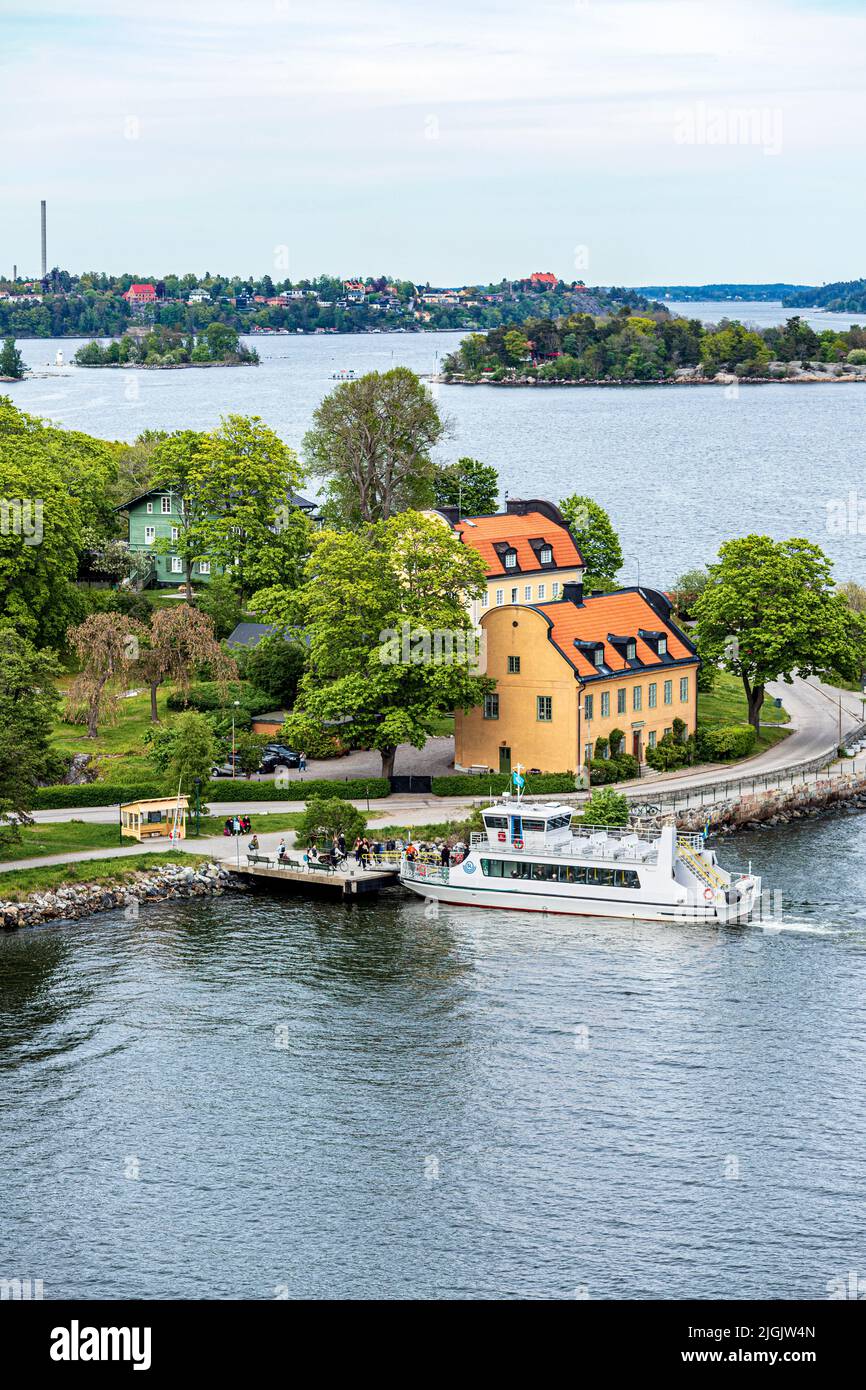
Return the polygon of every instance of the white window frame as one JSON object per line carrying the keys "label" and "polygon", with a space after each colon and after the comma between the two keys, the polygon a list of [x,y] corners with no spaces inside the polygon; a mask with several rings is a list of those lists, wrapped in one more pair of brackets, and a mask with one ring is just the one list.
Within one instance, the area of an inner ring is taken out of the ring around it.
{"label": "white window frame", "polygon": [[688,677],[680,677],[680,701],[684,703],[688,701],[689,697],[689,681]]}
{"label": "white window frame", "polygon": [[497,606],[504,605],[504,589],[500,588],[497,588],[495,594],[495,601]]}
{"label": "white window frame", "polygon": [[482,596],[481,602],[481,606],[483,609],[487,609],[489,605],[489,593],[485,590]]}
{"label": "white window frame", "polygon": [[153,514],[153,502],[149,500],[146,504],[146,510],[147,514]]}
{"label": "white window frame", "polygon": [[540,583],[538,586],[538,597],[539,601],[543,601],[546,596],[546,585]]}
{"label": "white window frame", "polygon": [[170,572],[174,574],[183,574],[183,563],[181,557],[172,555],[170,563]]}
{"label": "white window frame", "polygon": [[515,550],[508,550],[504,556],[504,565],[506,569],[515,569],[517,566],[517,555]]}
{"label": "white window frame", "polygon": [[155,526],[146,526],[144,533],[144,541],[145,545],[150,545],[154,543],[156,538],[156,530]]}
{"label": "white window frame", "polygon": [[667,655],[667,636],[660,636],[658,640],[658,655]]}
{"label": "white window frame", "polygon": [[551,546],[543,546],[540,551],[540,563],[545,564],[550,564],[553,560],[553,552]]}
{"label": "white window frame", "polygon": [[524,585],[524,602],[528,603],[531,602],[532,594],[532,585]]}
{"label": "white window frame", "polygon": [[211,561],[199,561],[198,566],[199,574],[210,575],[211,571]]}
{"label": "white window frame", "polygon": [[552,585],[552,597],[555,599],[559,597],[560,591],[560,583],[555,581]]}
{"label": "white window frame", "polygon": [[171,531],[171,538],[172,542],[177,542],[179,538],[179,527],[175,526],[172,526]]}
{"label": "white window frame", "polygon": [[161,500],[161,514],[168,515],[172,513],[172,500],[171,496],[162,495]]}

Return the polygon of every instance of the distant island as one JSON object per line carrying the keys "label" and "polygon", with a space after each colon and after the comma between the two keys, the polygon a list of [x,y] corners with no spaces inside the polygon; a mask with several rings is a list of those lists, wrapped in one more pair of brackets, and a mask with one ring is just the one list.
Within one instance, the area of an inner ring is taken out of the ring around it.
{"label": "distant island", "polygon": [[[537,271],[521,279],[455,287],[440,287],[382,276],[347,281],[330,276],[299,280],[189,275],[143,281],[131,275],[110,276],[94,272],[78,276],[56,269],[41,280],[0,280],[0,336],[12,335],[17,338],[118,337],[130,328],[152,327],[199,335],[216,322],[245,335],[488,330],[504,324],[518,324],[532,315],[555,317],[582,310],[597,315],[623,307],[650,308],[648,301],[636,291],[613,287],[588,288],[581,280],[563,281],[551,272]],[[92,362],[84,365],[117,365]]]}
{"label": "distant island", "polygon": [[866,313],[866,278],[852,281],[830,283],[817,288],[803,288],[788,295],[783,301],[786,307],[823,309],[830,312],[853,313]]}
{"label": "distant island", "polygon": [[844,282],[834,282],[820,286],[789,284],[783,282],[768,284],[719,283],[694,286],[682,285],[655,285],[638,287],[637,293],[649,299],[675,303],[710,301],[742,301],[761,302],[780,301],[785,308],[819,309],[830,312],[866,314],[866,278]]}
{"label": "distant island", "polygon": [[122,337],[107,344],[101,344],[95,340],[78,349],[73,360],[78,366],[90,368],[120,367],[135,368],[165,368],[258,365],[260,360],[257,352],[241,343],[236,330],[219,323],[211,323],[199,337],[158,326],[148,329],[130,329]]}
{"label": "distant island", "polygon": [[555,319],[533,319],[516,328],[469,335],[443,362],[440,381],[457,384],[541,385],[546,384],[600,385],[725,383],[738,380],[764,382],[777,381],[822,382],[866,381],[866,328],[814,330],[797,315],[777,327],[754,330],[735,320],[723,319],[718,325],[705,326],[701,321],[673,315],[662,307],[650,313],[635,313],[628,309],[601,318],[584,314]]}

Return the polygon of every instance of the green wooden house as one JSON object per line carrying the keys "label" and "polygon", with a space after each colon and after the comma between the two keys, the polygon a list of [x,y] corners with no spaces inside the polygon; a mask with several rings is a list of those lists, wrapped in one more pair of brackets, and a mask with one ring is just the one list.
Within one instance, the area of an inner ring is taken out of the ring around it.
{"label": "green wooden house", "polygon": [[[150,583],[164,586],[181,584],[183,580],[183,563],[179,555],[172,552],[171,543],[178,539],[180,522],[181,496],[177,489],[168,484],[145,492],[122,504],[117,510],[128,515],[129,530],[128,543],[133,552],[149,555],[152,562]],[[222,567],[202,558],[193,563],[191,577],[193,583],[208,583],[212,575],[222,573]],[[293,492],[288,499],[289,503],[312,515],[317,504]],[[165,546],[157,542],[168,542]]]}

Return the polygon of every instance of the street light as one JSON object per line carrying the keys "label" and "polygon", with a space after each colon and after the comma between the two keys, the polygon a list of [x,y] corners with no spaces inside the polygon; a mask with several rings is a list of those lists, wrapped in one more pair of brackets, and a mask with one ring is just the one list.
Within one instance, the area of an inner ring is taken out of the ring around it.
{"label": "street light", "polygon": [[193,781],[195,792],[196,828],[196,837],[198,838],[200,834],[201,789],[202,781],[201,777],[195,777]]}
{"label": "street light", "polygon": [[234,710],[239,707],[241,702],[237,700],[233,702],[232,725],[232,770],[231,774],[233,781],[235,777],[235,715]]}

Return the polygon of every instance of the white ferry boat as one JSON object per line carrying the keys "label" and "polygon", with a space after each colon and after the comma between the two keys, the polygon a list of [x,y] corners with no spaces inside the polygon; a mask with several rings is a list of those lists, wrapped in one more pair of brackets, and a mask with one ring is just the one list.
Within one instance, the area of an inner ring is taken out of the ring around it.
{"label": "white ferry boat", "polygon": [[439,902],[488,908],[676,922],[730,923],[748,920],[760,899],[761,879],[753,874],[731,874],[722,868],[700,834],[678,834],[673,823],[653,831],[624,827],[571,826],[573,810],[565,805],[527,801],[510,793],[483,811],[484,832],[472,834],[468,854],[460,861],[442,867],[401,856],[400,880],[408,890]]}

